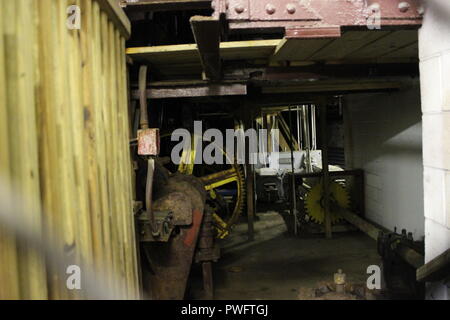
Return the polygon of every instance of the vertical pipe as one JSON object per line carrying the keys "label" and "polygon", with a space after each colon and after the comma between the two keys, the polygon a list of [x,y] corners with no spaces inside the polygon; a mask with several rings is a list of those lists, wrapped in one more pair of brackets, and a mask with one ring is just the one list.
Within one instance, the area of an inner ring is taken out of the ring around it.
{"label": "vertical pipe", "polygon": [[264,141],[262,141],[262,145],[264,157],[264,167],[267,167],[267,156],[269,152],[268,148],[269,130],[267,120],[267,116],[264,114],[262,114],[262,129],[265,129],[267,133],[266,135],[263,135]]}
{"label": "vertical pipe", "polygon": [[301,127],[300,122],[301,120],[299,106],[296,106],[297,124],[297,137],[298,145],[300,148],[301,150],[301,134],[300,129]]}
{"label": "vertical pipe", "polygon": [[332,232],[330,212],[329,197],[329,178],[328,155],[328,148],[327,125],[327,109],[326,100],[322,100],[319,107],[320,109],[321,131],[322,149],[322,174],[323,192],[325,216],[325,234],[328,239],[332,238]]}
{"label": "vertical pipe", "polygon": [[296,235],[298,234],[297,223],[297,217],[296,198],[296,194],[295,173],[295,168],[294,163],[295,159],[294,154],[294,145],[293,140],[294,138],[292,132],[292,110],[290,105],[289,108],[289,125],[291,129],[290,132],[291,132],[290,137],[291,161],[291,170],[292,168],[291,175],[291,214],[293,215],[294,219],[294,234]]}
{"label": "vertical pipe", "polygon": [[305,144],[304,147],[306,151],[306,168],[308,173],[312,172],[311,160],[310,149],[311,151],[310,145],[311,147],[310,140],[310,130],[309,123],[308,110],[308,106],[303,104],[302,109],[302,115],[304,126],[304,140]]}
{"label": "vertical pipe", "polygon": [[[247,172],[246,182],[247,186],[247,205],[248,227],[248,237],[249,241],[254,241],[254,225],[255,203],[254,188],[255,182],[254,171],[254,166],[249,162],[250,156],[246,157],[247,165],[246,164]],[[252,114],[250,114],[248,118],[248,127],[253,129]],[[251,148],[246,148],[247,152]],[[249,152],[246,153],[249,154]]]}
{"label": "vertical pipe", "polygon": [[147,76],[148,68],[145,64],[140,67],[139,74],[139,82],[140,104],[140,110],[141,114],[140,123],[141,129],[148,129],[149,127],[148,111],[147,106]]}
{"label": "vertical pipe", "polygon": [[316,107],[315,105],[311,105],[311,125],[312,143],[312,150],[317,150],[317,135],[316,116]]}
{"label": "vertical pipe", "polygon": [[[279,152],[279,150],[277,150],[274,148],[278,145],[275,140],[275,135],[271,135],[272,141],[272,146],[271,151],[272,153],[277,152]],[[277,117],[274,115],[272,115],[272,129],[277,129]]]}

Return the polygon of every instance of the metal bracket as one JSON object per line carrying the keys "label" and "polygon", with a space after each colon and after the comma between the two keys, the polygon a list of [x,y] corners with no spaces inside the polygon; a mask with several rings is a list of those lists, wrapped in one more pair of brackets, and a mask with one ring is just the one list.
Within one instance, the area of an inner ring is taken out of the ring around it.
{"label": "metal bracket", "polygon": [[151,223],[146,212],[144,212],[140,215],[138,220],[140,228],[140,242],[168,242],[175,227],[173,223],[173,213],[169,211],[164,211],[162,212],[153,212],[154,218],[154,224]]}

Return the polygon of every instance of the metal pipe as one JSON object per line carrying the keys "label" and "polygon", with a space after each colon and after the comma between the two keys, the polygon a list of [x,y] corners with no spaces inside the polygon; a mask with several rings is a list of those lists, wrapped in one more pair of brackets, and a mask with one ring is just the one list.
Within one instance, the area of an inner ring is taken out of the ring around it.
{"label": "metal pipe", "polygon": [[297,139],[298,145],[300,148],[301,144],[301,134],[300,129],[301,127],[300,122],[301,120],[299,107],[297,105],[296,109],[297,119]]}
{"label": "metal pipe", "polygon": [[304,141],[305,143],[304,148],[306,151],[306,169],[307,173],[312,172],[310,148],[310,135],[309,130],[310,130],[309,126],[308,107],[307,105],[303,105],[302,108],[303,115],[304,133]]}
{"label": "metal pipe", "polygon": [[[271,152],[273,153],[275,152],[279,152],[279,150],[276,150],[275,147],[276,146],[275,141],[275,135],[271,134],[272,142],[272,148]],[[272,129],[277,129],[277,117],[274,115],[272,115]]]}
{"label": "metal pipe", "polygon": [[149,127],[148,107],[147,104],[147,78],[148,66],[144,65],[143,64],[140,68],[139,73],[139,82],[140,104],[140,125],[141,129],[148,129]]}
{"label": "metal pipe", "polygon": [[[333,206],[333,211],[337,213],[341,216],[347,221],[365,233],[371,238],[378,242],[380,232],[381,233],[389,232],[387,230],[379,228],[368,222],[364,219],[346,209],[343,208],[334,203]],[[420,254],[414,250],[404,245],[398,244],[395,251],[404,261],[416,269],[422,266],[424,262],[424,257]]]}
{"label": "metal pipe", "polygon": [[317,150],[317,135],[316,116],[316,107],[315,105],[311,105],[311,125],[312,143],[312,150]]}
{"label": "metal pipe", "polygon": [[[292,170],[291,177],[291,198],[292,196],[291,205],[291,214],[293,215],[294,219],[294,234],[296,235],[298,234],[297,221],[296,195],[295,172],[294,173],[295,169],[294,163],[295,159],[294,154],[294,145],[293,140],[294,138],[291,130],[290,138],[291,160],[291,166]],[[291,108],[289,105],[289,125],[291,129],[292,127],[292,115]]]}

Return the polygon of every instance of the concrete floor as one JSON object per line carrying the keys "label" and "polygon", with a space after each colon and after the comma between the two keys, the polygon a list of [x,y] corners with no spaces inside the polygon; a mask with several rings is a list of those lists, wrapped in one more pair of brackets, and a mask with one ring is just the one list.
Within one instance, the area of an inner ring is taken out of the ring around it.
{"label": "concrete floor", "polygon": [[[259,219],[255,225],[255,242],[247,242],[247,224],[241,224],[237,225],[231,236],[222,242],[222,259],[214,266],[215,298],[219,300],[262,300],[266,299],[279,300],[290,300],[297,299],[300,287],[315,288],[319,282],[332,282],[334,273],[341,267],[347,275],[347,281],[354,283],[365,283],[367,279],[366,270],[369,265],[375,264],[380,265],[380,260],[376,250],[376,242],[359,232],[353,232],[342,234],[336,234],[332,240],[325,239],[321,236],[312,236],[308,238],[297,238],[287,234],[287,228],[281,216],[277,212],[259,213]],[[190,298],[197,299],[201,297],[201,279],[198,267],[193,270],[193,277],[192,286],[189,292]]]}

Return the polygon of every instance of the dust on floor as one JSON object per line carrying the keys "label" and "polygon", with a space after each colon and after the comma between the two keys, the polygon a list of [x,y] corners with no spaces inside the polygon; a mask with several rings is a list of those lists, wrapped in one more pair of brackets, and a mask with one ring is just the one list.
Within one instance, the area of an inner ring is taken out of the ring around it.
{"label": "dust on floor", "polygon": [[[371,265],[380,265],[380,260],[376,248],[376,242],[362,233],[358,232],[335,234],[333,239],[324,239],[322,235],[305,238],[299,238],[288,234],[283,218],[277,212],[258,213],[259,220],[255,222],[255,241],[251,242],[247,241],[247,225],[243,223],[236,226],[229,238],[222,242],[222,256],[219,262],[214,265],[215,300],[292,300],[297,299],[301,288],[308,288],[315,287],[318,283],[333,281],[333,275],[340,268],[346,273],[348,282],[365,283],[367,279],[367,267]],[[201,279],[198,267],[193,270],[191,289],[188,294],[188,298],[197,299],[201,297]]]}

